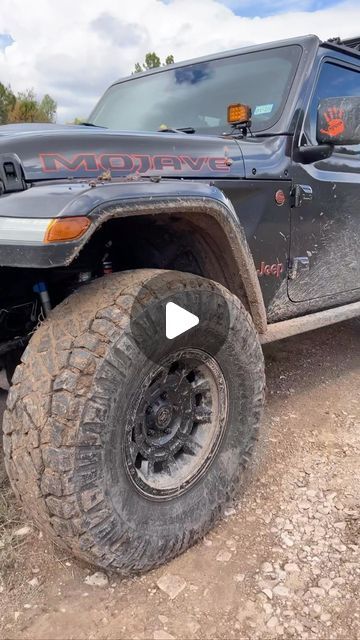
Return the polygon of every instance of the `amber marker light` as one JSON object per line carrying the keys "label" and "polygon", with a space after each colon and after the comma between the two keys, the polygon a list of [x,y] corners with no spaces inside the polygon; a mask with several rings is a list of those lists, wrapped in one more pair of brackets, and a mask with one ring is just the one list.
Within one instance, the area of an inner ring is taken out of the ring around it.
{"label": "amber marker light", "polygon": [[82,236],[89,227],[91,223],[88,217],[82,216],[76,217],[69,217],[53,219],[48,226],[45,233],[44,240],[47,243],[68,241],[77,239]]}
{"label": "amber marker light", "polygon": [[252,112],[250,107],[244,104],[238,103],[240,104],[232,104],[228,105],[227,110],[227,117],[228,123],[235,125],[236,124],[244,124],[248,123],[251,119]]}

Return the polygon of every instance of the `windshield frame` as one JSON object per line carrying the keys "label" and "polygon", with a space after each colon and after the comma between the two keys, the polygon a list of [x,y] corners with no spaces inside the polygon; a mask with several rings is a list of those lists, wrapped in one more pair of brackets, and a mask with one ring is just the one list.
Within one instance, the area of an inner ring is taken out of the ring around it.
{"label": "windshield frame", "polygon": [[[213,62],[230,58],[233,58],[251,53],[257,53],[270,51],[274,49],[279,49],[297,45],[300,50],[298,62],[294,66],[293,75],[288,88],[286,97],[283,102],[282,107],[279,111],[278,117],[274,121],[260,129],[256,129],[256,136],[260,138],[262,133],[268,134],[277,129],[279,131],[287,131],[291,120],[287,117],[283,118],[287,111],[286,107],[293,98],[296,91],[297,80],[300,73],[300,68],[304,66],[304,58],[306,58],[304,45],[308,40],[313,44],[319,44],[319,39],[315,36],[306,36],[303,38],[295,38],[271,43],[264,45],[259,45],[223,52],[213,55],[205,56],[139,73],[135,73],[129,76],[122,78],[111,84],[101,97],[91,112],[87,122],[96,126],[106,126],[91,122],[96,113],[100,104],[110,91],[115,87],[122,84],[130,82],[135,82],[140,78],[152,76],[156,74],[169,72],[171,70],[186,68],[204,62]],[[206,137],[221,137],[224,135],[231,136],[232,132],[235,136],[238,132],[228,125],[228,131],[221,133],[194,132],[198,135]],[[157,130],[141,129],[132,130],[128,129],[117,129],[109,128],[108,131],[133,131],[137,133],[157,133]],[[192,127],[192,124],[187,123],[184,126]],[[286,127],[282,122],[287,120]],[[223,108],[226,109],[227,105]]]}

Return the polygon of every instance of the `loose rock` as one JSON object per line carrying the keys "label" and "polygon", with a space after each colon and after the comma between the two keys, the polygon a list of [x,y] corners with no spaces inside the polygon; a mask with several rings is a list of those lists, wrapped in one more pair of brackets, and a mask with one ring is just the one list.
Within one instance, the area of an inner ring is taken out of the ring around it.
{"label": "loose rock", "polygon": [[17,537],[23,537],[30,534],[32,531],[31,527],[26,525],[14,531],[14,535]]}
{"label": "loose rock", "polygon": [[84,581],[87,585],[101,587],[105,587],[107,586],[109,581],[107,575],[104,573],[99,571],[91,575],[86,577]]}
{"label": "loose rock", "polygon": [[153,636],[154,640],[175,640],[175,636],[174,636],[162,629],[160,629],[154,631]]}
{"label": "loose rock", "polygon": [[273,566],[270,562],[264,562],[261,567],[261,570],[265,573],[272,573],[274,569]]}
{"label": "loose rock", "polygon": [[219,552],[216,557],[216,560],[220,562],[227,562],[231,559],[232,555],[229,551],[223,550]]}
{"label": "loose rock", "polygon": [[181,577],[176,575],[168,574],[163,574],[156,583],[159,589],[163,591],[168,595],[171,600],[175,599],[184,589],[186,586],[186,581]]}
{"label": "loose rock", "polygon": [[282,585],[276,585],[273,590],[273,594],[282,598],[284,597],[288,597],[289,595],[289,590],[286,586]]}
{"label": "loose rock", "polygon": [[276,616],[272,616],[268,621],[267,623],[267,627],[270,628],[275,628],[279,623],[279,621],[277,617]]}
{"label": "loose rock", "polygon": [[333,582],[331,579],[327,578],[323,578],[319,580],[318,585],[318,586],[322,588],[326,591],[329,591],[331,588],[333,584]]}
{"label": "loose rock", "polygon": [[284,569],[286,572],[287,573],[295,573],[300,572],[300,568],[299,568],[298,564],[291,562],[292,563],[287,563],[284,565]]}

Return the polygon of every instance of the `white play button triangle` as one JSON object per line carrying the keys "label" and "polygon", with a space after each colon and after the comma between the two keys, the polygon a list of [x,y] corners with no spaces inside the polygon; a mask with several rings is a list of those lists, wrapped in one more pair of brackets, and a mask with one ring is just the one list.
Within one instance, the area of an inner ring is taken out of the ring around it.
{"label": "white play button triangle", "polygon": [[172,302],[166,303],[166,337],[169,339],[173,339],[179,335],[187,331],[198,324],[199,324],[199,318],[195,315],[183,308]]}

